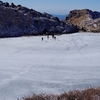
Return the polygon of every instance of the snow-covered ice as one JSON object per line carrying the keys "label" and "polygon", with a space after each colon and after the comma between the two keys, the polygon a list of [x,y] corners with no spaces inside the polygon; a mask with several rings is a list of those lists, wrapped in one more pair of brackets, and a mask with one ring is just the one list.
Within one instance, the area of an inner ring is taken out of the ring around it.
{"label": "snow-covered ice", "polygon": [[54,39],[50,36],[48,40],[46,36],[43,36],[43,41],[41,40],[42,36],[38,36],[13,38],[6,38],[0,39],[0,100],[17,100],[17,98],[20,98],[24,96],[24,95],[28,95],[34,93],[51,93],[58,94],[67,91],[75,89],[84,89],[90,87],[96,87],[100,86],[100,33],[77,33],[73,34],[57,36],[56,35],[56,40]]}

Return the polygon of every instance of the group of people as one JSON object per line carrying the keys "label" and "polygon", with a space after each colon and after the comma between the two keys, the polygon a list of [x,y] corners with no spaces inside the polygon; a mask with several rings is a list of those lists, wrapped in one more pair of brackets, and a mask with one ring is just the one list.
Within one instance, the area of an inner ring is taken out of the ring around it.
{"label": "group of people", "polygon": [[[56,37],[54,35],[53,33],[52,38],[56,40]],[[47,35],[47,39],[49,39],[49,35]],[[42,40],[43,42],[43,38],[42,36]]]}

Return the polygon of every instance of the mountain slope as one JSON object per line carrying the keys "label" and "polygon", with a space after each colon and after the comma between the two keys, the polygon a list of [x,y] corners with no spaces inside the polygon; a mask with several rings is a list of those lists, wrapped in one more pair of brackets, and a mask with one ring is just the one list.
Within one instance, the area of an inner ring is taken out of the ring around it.
{"label": "mountain slope", "polygon": [[81,10],[76,10],[70,11],[69,15],[66,17],[66,22],[73,23],[71,24],[76,25],[80,28],[78,29],[89,32],[100,32],[100,12],[92,11],[88,9],[85,9]]}
{"label": "mountain slope", "polygon": [[1,0],[0,3],[0,37],[8,37],[17,36],[30,35],[34,35],[51,34],[58,34],[69,33],[76,32],[77,30],[77,28],[71,24],[65,23],[61,21],[58,21],[60,20],[56,17],[53,17],[52,15],[45,13],[41,13],[36,11],[32,9],[29,9],[20,5],[17,5],[17,6],[12,3],[11,5],[8,3],[3,3]]}

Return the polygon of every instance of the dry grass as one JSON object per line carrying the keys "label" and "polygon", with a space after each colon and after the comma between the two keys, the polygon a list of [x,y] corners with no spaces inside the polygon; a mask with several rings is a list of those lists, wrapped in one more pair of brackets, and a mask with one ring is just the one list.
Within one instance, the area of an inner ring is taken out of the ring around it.
{"label": "dry grass", "polygon": [[31,96],[25,97],[24,95],[23,100],[100,100],[100,88],[89,88],[89,89],[78,91],[80,90],[69,91],[71,92],[66,92],[60,95],[50,95],[42,94],[38,95],[34,94],[30,97]]}

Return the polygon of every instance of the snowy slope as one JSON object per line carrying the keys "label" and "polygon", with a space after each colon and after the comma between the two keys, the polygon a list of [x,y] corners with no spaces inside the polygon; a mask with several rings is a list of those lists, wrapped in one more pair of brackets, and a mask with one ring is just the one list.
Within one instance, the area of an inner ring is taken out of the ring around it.
{"label": "snowy slope", "polygon": [[81,89],[91,87],[100,86],[100,34],[96,33],[75,33],[75,34],[56,36],[56,40],[52,39],[51,35],[48,40],[46,36],[44,36],[44,41],[41,41],[42,36],[30,37],[10,38],[4,39],[0,39],[0,100],[17,100],[17,98],[21,98],[22,96],[34,93],[42,93],[40,92],[53,93],[58,94],[63,92],[75,89]]}

